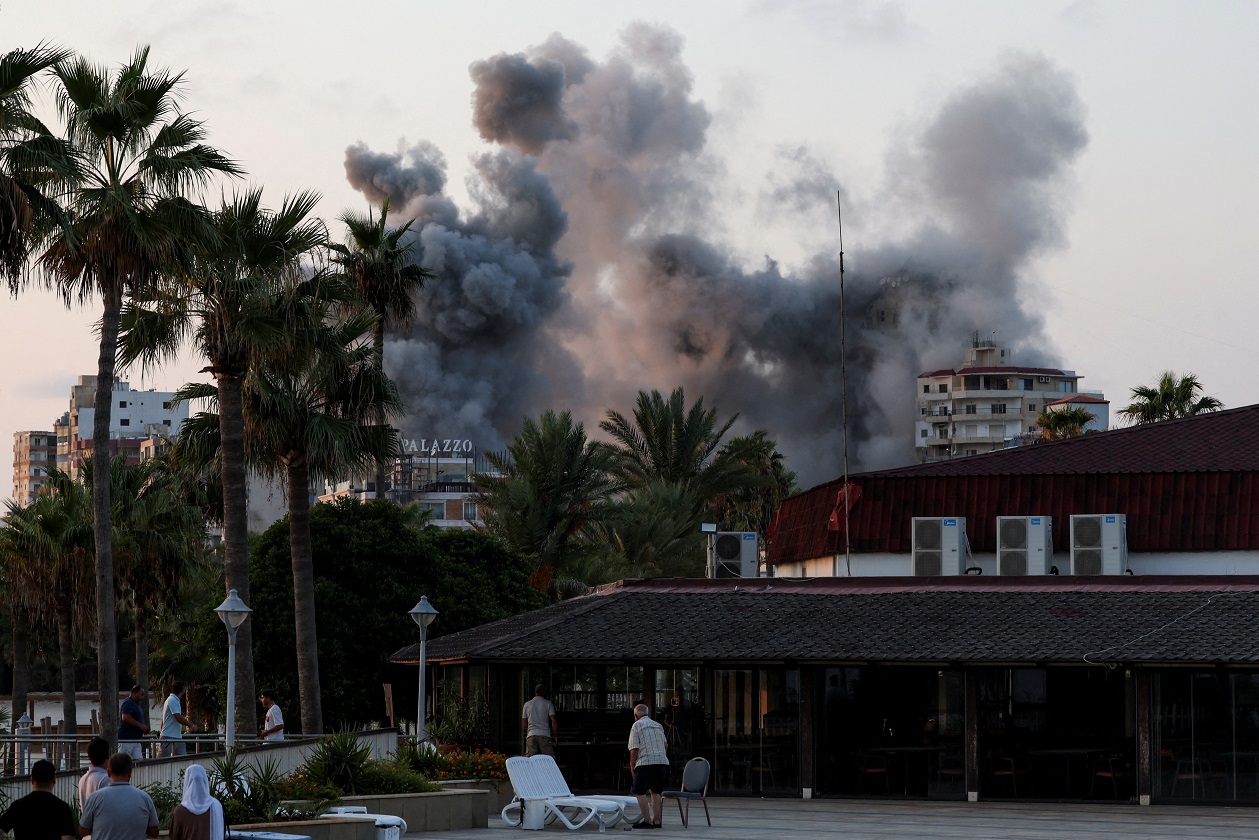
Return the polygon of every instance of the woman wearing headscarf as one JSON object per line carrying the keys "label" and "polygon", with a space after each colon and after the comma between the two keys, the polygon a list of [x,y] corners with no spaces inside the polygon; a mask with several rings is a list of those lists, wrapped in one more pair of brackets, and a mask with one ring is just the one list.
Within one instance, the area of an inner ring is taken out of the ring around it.
{"label": "woman wearing headscarf", "polygon": [[184,777],[184,789],[181,804],[175,807],[169,836],[170,840],[222,840],[225,836],[225,822],[221,803],[210,794],[208,779],[205,769],[199,765],[192,765],[186,771]]}

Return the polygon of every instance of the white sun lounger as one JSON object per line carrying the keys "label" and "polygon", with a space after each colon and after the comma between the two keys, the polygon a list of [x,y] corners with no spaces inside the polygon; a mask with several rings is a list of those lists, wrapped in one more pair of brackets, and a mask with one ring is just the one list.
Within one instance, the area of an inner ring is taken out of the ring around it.
{"label": "white sun lounger", "polygon": [[543,828],[546,823],[557,820],[569,829],[579,829],[591,821],[601,819],[607,827],[627,819],[623,804],[616,800],[626,798],[579,797],[573,796],[551,756],[539,755],[530,757],[519,756],[507,758],[506,767],[516,798],[501,811],[502,819],[509,825],[535,830]]}

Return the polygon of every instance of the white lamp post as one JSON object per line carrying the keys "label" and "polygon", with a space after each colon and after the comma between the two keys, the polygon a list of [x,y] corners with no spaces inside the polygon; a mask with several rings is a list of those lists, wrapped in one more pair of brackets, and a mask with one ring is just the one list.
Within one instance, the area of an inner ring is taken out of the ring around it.
{"label": "white lamp post", "polygon": [[231,589],[226,599],[215,610],[227,629],[229,643],[225,747],[230,750],[234,744],[235,708],[235,662],[236,638],[238,629],[248,618],[252,611],[239,597],[236,589]]}
{"label": "white lamp post", "polygon": [[426,648],[427,628],[439,613],[431,604],[426,596],[422,596],[419,603],[408,613],[419,627],[421,636],[420,647],[417,716],[417,748],[426,740],[425,708]]}

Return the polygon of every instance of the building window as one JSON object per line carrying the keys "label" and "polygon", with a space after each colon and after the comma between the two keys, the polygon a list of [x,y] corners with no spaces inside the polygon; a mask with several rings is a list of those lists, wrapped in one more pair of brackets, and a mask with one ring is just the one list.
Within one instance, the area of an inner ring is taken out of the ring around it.
{"label": "building window", "polygon": [[967,376],[965,379],[965,389],[970,390],[976,390],[980,388],[980,377],[976,376]]}
{"label": "building window", "polygon": [[928,430],[924,428],[920,430],[920,438],[924,438],[924,439],[928,437]]}
{"label": "building window", "polygon": [[970,456],[977,455],[978,451],[975,449],[965,449],[965,455]]}
{"label": "building window", "polygon": [[1029,412],[1035,412],[1037,411],[1037,407],[1035,403],[1029,403],[1028,408]]}
{"label": "building window", "polygon": [[1002,403],[997,404],[991,404],[991,414],[1005,414],[1007,409],[1006,405]]}
{"label": "building window", "polygon": [[938,385],[938,393],[948,393],[948,385],[943,383]]}
{"label": "building window", "polygon": [[123,418],[119,420],[119,425],[124,427],[130,425],[130,420],[127,418]]}
{"label": "building window", "polygon": [[969,404],[965,406],[965,414],[972,415],[977,414],[977,406],[973,404]]}
{"label": "building window", "polygon": [[1023,378],[1022,381],[1022,389],[1026,391],[1033,390],[1033,380],[1029,378]]}
{"label": "building window", "polygon": [[930,392],[930,385],[928,384],[924,384],[923,387],[923,393],[925,394],[929,394]]}
{"label": "building window", "polygon": [[127,402],[125,401],[120,401],[118,407],[121,408],[125,409],[127,406]]}
{"label": "building window", "polygon": [[167,427],[169,427],[172,425],[172,421],[169,419],[164,419],[163,421],[163,425]]}
{"label": "building window", "polygon": [[171,410],[172,406],[171,402],[163,402],[162,406],[164,410]]}
{"label": "building window", "polygon": [[477,519],[477,507],[475,502],[465,501],[463,505],[463,518],[469,521],[473,521]]}

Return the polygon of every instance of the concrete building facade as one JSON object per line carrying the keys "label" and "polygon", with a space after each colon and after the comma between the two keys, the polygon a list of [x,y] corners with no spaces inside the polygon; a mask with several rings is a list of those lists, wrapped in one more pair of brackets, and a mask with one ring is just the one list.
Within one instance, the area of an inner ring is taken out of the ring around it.
{"label": "concrete building facade", "polygon": [[48,468],[56,465],[56,433],[51,431],[19,431],[14,433],[13,490],[14,501],[21,507],[26,507],[34,500],[42,488],[48,473]]}
{"label": "concrete building facade", "polygon": [[[126,381],[115,380],[109,433],[111,455],[125,454],[129,460],[140,461],[141,442],[149,438],[172,438],[189,415],[188,404],[174,404],[174,392],[152,390],[134,391]],[[73,476],[77,476],[81,461],[92,454],[95,405],[96,379],[94,375],[79,376],[71,391],[69,410],[54,424],[57,438],[57,467]]]}

